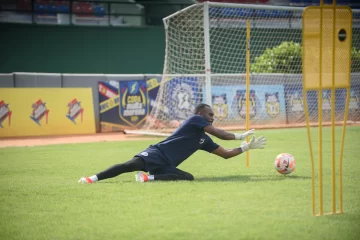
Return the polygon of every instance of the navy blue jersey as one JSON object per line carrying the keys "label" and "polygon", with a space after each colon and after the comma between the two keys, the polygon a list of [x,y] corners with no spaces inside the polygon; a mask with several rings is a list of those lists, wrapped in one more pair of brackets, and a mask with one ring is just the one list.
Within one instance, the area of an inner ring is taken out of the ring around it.
{"label": "navy blue jersey", "polygon": [[190,156],[197,150],[203,150],[209,152],[213,151],[219,147],[219,145],[213,142],[211,138],[207,135],[205,133],[203,129],[210,124],[206,119],[199,115],[194,115],[185,120],[179,128],[170,136],[166,139],[153,146],[159,149],[161,153],[165,156],[172,166],[177,166]]}

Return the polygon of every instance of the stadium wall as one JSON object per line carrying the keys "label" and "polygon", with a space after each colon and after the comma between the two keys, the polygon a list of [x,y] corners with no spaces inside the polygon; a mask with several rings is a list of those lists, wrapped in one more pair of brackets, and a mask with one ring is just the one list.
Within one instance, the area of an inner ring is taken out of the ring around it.
{"label": "stadium wall", "polygon": [[[65,73],[108,74],[133,74],[150,72],[161,74],[163,69],[165,50],[165,36],[163,27],[149,27],[130,28],[123,27],[119,28],[113,27],[73,26],[30,25],[18,24],[0,24],[0,30],[1,34],[0,43],[2,47],[0,58],[0,73],[27,72]],[[289,35],[288,41],[301,39],[301,30],[287,34],[285,29],[278,29],[276,33],[272,28],[270,34]],[[252,59],[263,53],[266,47],[271,48],[282,43],[274,38],[270,45],[264,45],[251,54]],[[360,36],[353,32],[353,46],[360,49]],[[263,29],[260,34],[255,30],[251,32],[254,43],[264,34]],[[237,65],[245,72],[245,58],[239,60]],[[237,50],[240,51],[245,50],[245,44]],[[216,62],[211,68],[217,69]],[[224,34],[220,28],[218,34]],[[211,47],[216,47],[217,43],[213,43]]]}
{"label": "stadium wall", "polygon": [[119,28],[113,27],[95,27],[36,25],[10,24],[0,23],[0,30],[1,34],[0,43],[1,48],[0,63],[0,73],[25,72],[72,73],[134,74],[147,72],[162,73],[165,50],[165,37],[163,27],[147,27],[131,28],[123,27]]}
{"label": "stadium wall", "polygon": [[[100,127],[99,94],[99,87],[98,82],[101,81],[107,82],[110,81],[127,81],[141,79],[150,79],[154,77],[159,77],[159,75],[153,74],[122,74],[80,74],[38,73],[23,73],[19,72],[19,73],[4,74],[0,74],[0,89],[5,88],[91,88],[93,101],[96,130],[97,133],[101,131]],[[2,96],[0,94],[0,102]]]}
{"label": "stadium wall", "polygon": [[0,137],[17,137],[67,135],[84,134],[95,134],[95,129],[94,108],[91,88],[0,88]]}
{"label": "stadium wall", "polygon": [[[13,73],[11,74],[0,74],[0,90],[4,88],[29,88],[27,89],[35,88],[39,89],[44,88],[91,88],[91,92],[93,101],[93,108],[96,130],[96,132],[109,131],[116,131],[121,130],[123,121],[119,115],[121,108],[114,105],[106,109],[106,113],[100,110],[106,101],[111,101],[111,97],[101,97],[100,88],[100,83],[105,83],[108,87],[114,87],[118,83],[129,81],[147,81],[148,99],[146,99],[149,105],[148,113],[151,109],[151,103],[156,96],[156,84],[152,84],[162,79],[160,74],[110,74],[71,74],[31,73]],[[254,75],[251,80],[253,85],[260,84],[264,84],[264,77],[270,85],[274,83],[281,84],[285,87],[294,84],[300,87],[302,82],[301,75],[291,76],[284,74],[279,75],[275,74],[269,74],[265,75]],[[360,86],[360,73],[353,73],[351,76],[351,82],[353,86]],[[119,97],[119,92],[116,87],[113,90],[113,100],[117,101]],[[360,94],[356,99],[359,113],[360,113]],[[355,113],[356,119],[350,119],[348,120],[360,121],[360,115]],[[287,112],[287,121],[291,121],[292,116]],[[101,124],[101,117],[106,118],[105,123]],[[0,95],[0,103],[3,96]],[[237,84],[244,85],[238,82]],[[156,79],[156,81],[150,81]]]}

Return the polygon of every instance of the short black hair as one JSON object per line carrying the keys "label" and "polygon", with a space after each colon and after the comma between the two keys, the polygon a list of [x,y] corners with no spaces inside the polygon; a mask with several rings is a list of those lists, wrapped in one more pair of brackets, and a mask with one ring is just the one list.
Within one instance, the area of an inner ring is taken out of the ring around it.
{"label": "short black hair", "polygon": [[200,111],[206,107],[212,107],[210,105],[203,103],[198,104],[195,108],[195,112],[194,113],[196,114]]}

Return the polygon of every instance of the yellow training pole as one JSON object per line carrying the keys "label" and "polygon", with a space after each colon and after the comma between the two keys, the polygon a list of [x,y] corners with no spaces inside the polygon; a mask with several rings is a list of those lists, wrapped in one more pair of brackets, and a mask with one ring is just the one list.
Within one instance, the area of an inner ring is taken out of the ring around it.
{"label": "yellow training pole", "polygon": [[335,189],[336,181],[335,160],[335,46],[336,38],[335,34],[336,20],[336,11],[335,7],[336,3],[336,0],[333,0],[333,6],[332,4],[333,9],[332,24],[333,22],[332,31],[333,37],[332,58],[332,73],[331,94],[331,151],[331,161],[332,183],[332,214],[336,214],[336,187]]}
{"label": "yellow training pole", "polygon": [[303,88],[303,95],[304,107],[305,117],[306,121],[307,131],[309,146],[311,161],[312,180],[312,185],[311,183],[312,189],[312,215],[315,216],[315,177],[314,162],[314,158],[312,144],[311,135],[310,130],[309,117],[307,102],[305,86]]}
{"label": "yellow training pole", "polygon": [[[350,91],[351,87],[350,83],[351,69],[351,64],[349,64],[348,72],[348,78],[347,76],[348,82],[346,92],[345,112],[342,135],[341,138],[340,156],[339,171],[339,196],[340,208],[339,213],[343,213],[344,212],[343,205],[343,191],[342,184],[343,186],[342,179],[342,168],[344,149],[345,136],[346,128],[346,124],[349,111]],[[351,47],[349,47],[348,51],[349,63],[351,63]],[[349,32],[349,39],[352,39],[352,31],[350,31]],[[351,25],[350,30],[351,30],[352,26],[352,16],[351,18]]]}
{"label": "yellow training pole", "polygon": [[323,186],[322,163],[322,89],[320,86],[320,89],[318,91],[318,117],[318,125],[319,123],[318,130],[319,137],[318,150],[318,166],[319,190],[319,215],[322,215],[323,213]]}
{"label": "yellow training pole", "polygon": [[[247,23],[247,27],[246,46],[246,130],[249,130],[250,126],[250,104],[249,106],[250,100],[249,101],[250,95],[250,21],[248,18]],[[249,151],[247,151],[246,154],[246,167],[249,167],[249,157],[250,159]]]}
{"label": "yellow training pole", "polygon": [[[311,164],[312,182],[311,180],[312,198],[312,215],[314,216],[316,215],[315,211],[315,175],[314,158],[311,135],[310,129],[309,116],[307,101],[307,92],[308,88],[307,83],[308,83],[304,78],[303,83],[303,97],[304,109],[307,132],[309,147]],[[307,46],[306,48],[307,41],[303,41],[303,45],[302,58],[306,60],[306,58]],[[302,69],[303,73],[305,73],[307,64],[303,64],[302,66],[303,70]],[[304,27],[302,30],[302,36],[305,36],[306,32]],[[304,23],[305,16],[303,16],[303,26],[305,25],[305,21]]]}
{"label": "yellow training pole", "polygon": [[319,170],[318,168],[319,180],[319,215],[323,215],[323,191],[322,160],[322,92],[322,59],[322,55],[323,25],[323,0],[320,0],[320,40],[319,53],[320,51],[319,58],[319,78],[318,101],[318,132],[319,136],[318,153],[318,164]]}
{"label": "yellow training pole", "polygon": [[[343,213],[343,197],[342,178],[342,166],[343,158],[344,142],[346,129],[346,125],[348,113],[348,108],[350,96],[350,86],[346,89],[347,91],[346,101],[345,108],[345,113],[343,125],[342,138],[341,146],[340,151],[340,155],[339,174],[339,196],[340,208],[339,213]],[[350,74],[350,71],[349,72]]]}
{"label": "yellow training pole", "polygon": [[[346,101],[345,105],[344,120],[343,124],[342,137],[340,151],[339,171],[339,199],[340,205],[339,203],[340,208],[339,213],[343,213],[343,191],[342,184],[343,186],[342,179],[342,169],[343,157],[344,145],[345,135],[347,123],[348,110],[350,97],[350,91],[351,87],[350,82],[351,68],[351,64],[349,64],[348,75],[348,82],[346,90],[347,90]],[[351,63],[351,47],[347,50],[349,50],[348,54],[349,58],[349,62]],[[352,33],[350,30],[349,35],[349,39],[352,39]]]}

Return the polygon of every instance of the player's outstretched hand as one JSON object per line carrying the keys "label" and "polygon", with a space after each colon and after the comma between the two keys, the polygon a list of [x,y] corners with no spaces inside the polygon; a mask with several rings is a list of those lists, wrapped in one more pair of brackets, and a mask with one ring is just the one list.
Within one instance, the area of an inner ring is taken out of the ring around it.
{"label": "player's outstretched hand", "polygon": [[254,134],[255,130],[256,129],[252,129],[242,134],[237,133],[233,134],[235,135],[235,139],[238,140],[242,140],[249,136],[250,135]]}
{"label": "player's outstretched hand", "polygon": [[241,146],[243,152],[244,152],[250,149],[261,149],[265,148],[266,143],[266,139],[263,135],[257,138],[256,139],[254,135],[250,141],[251,142],[244,142]]}
{"label": "player's outstretched hand", "polygon": [[244,139],[248,136],[254,134],[255,130],[256,129],[252,129],[242,134],[243,135],[243,139]]}
{"label": "player's outstretched hand", "polygon": [[266,143],[266,138],[263,136],[261,136],[257,138],[253,137],[250,142],[249,144],[249,148],[252,149],[263,149],[265,147]]}

